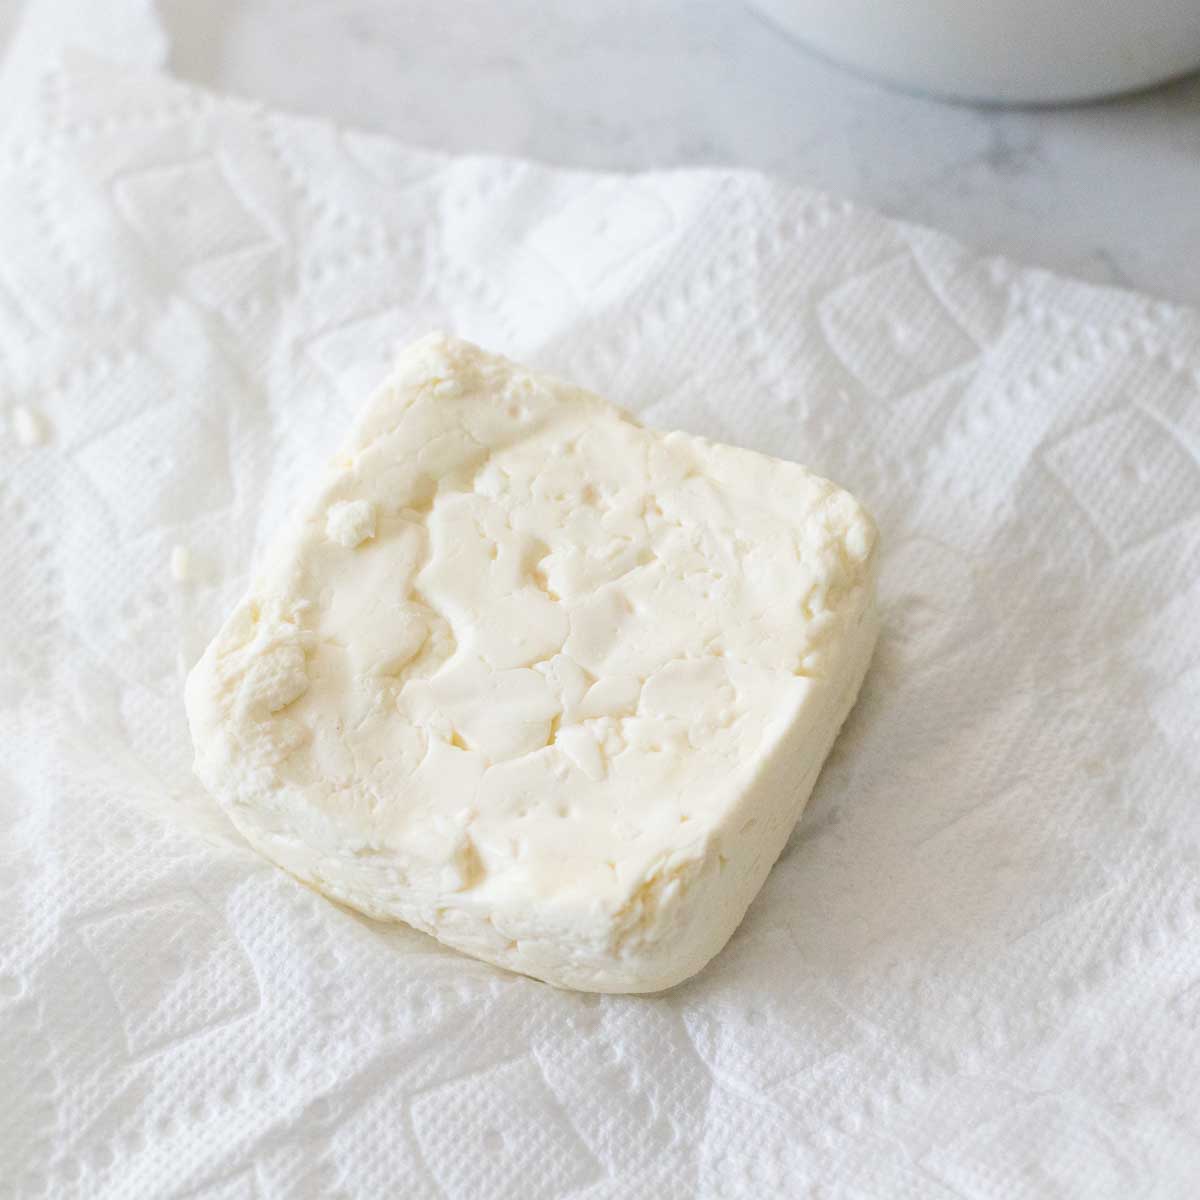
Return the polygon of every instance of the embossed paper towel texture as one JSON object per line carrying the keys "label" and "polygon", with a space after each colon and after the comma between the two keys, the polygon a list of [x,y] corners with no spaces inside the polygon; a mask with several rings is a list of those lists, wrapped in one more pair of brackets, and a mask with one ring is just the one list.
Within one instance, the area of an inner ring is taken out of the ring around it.
{"label": "embossed paper towel texture", "polygon": [[[1200,315],[976,257],[947,239],[747,174],[685,171],[616,179],[498,161],[444,159],[76,59],[48,79],[0,165],[0,404],[37,413],[45,444],[0,440],[0,1096],[0,1193],[25,1197],[769,1197],[1186,1197],[1200,1178],[1200,832],[1196,711],[1200,693]],[[793,839],[738,936],[702,976],[661,999],[569,995],[480,965],[408,930],[368,924],[322,900],[248,853],[191,781],[181,678],[245,583],[249,566],[386,364],[391,344],[442,326],[602,390],[646,418],[810,463],[865,497],[883,525],[885,631],[867,687]],[[174,544],[191,548],[191,577],[175,583],[168,566]]]}

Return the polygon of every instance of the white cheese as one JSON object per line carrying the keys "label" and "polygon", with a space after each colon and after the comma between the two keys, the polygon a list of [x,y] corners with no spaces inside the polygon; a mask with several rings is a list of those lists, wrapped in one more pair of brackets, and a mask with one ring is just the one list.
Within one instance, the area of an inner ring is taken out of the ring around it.
{"label": "white cheese", "polygon": [[875,638],[873,522],[851,495],[796,465],[682,434],[651,432],[602,399],[438,334],[406,351],[210,646],[187,682],[197,773],[260,852],[331,896],[377,918],[403,920],[470,954],[569,988],[619,992],[659,991],[697,972],[730,937],[791,832],[865,673]]}

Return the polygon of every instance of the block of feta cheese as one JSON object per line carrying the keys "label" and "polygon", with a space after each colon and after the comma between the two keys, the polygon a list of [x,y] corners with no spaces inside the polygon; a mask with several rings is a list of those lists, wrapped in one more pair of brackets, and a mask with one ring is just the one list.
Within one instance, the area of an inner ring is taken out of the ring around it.
{"label": "block of feta cheese", "polygon": [[433,335],[408,348],[261,563],[250,587],[189,676],[186,699],[200,778],[259,852],[326,894],[374,918],[404,921],[473,956],[571,989],[643,993],[668,988],[700,970],[731,936],[791,833],[862,680],[876,639],[874,523],[853,496],[798,465],[680,433],[653,432],[601,398],[444,335]]}

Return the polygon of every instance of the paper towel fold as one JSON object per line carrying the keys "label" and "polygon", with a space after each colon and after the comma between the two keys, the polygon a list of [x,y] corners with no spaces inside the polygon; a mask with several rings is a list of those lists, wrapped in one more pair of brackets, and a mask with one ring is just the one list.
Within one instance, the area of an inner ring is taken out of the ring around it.
{"label": "paper towel fold", "polygon": [[[0,438],[0,1096],[0,1194],[103,1197],[765,1197],[1184,1197],[1200,1178],[1200,813],[1200,620],[1200,314],[979,258],[946,238],[746,173],[696,170],[614,178],[498,160],[442,158],[75,57],[44,79],[0,156],[0,411],[36,413],[44,444]],[[573,996],[479,965],[411,931],[366,923],[322,900],[248,853],[192,782],[180,679],[244,584],[257,551],[384,367],[390,345],[440,326],[599,390],[647,419],[796,459],[852,488],[875,510],[883,530],[885,631],[869,682],[796,834],[734,942],[700,978],[659,999]],[[173,547],[189,550],[186,578],[171,575]]]}

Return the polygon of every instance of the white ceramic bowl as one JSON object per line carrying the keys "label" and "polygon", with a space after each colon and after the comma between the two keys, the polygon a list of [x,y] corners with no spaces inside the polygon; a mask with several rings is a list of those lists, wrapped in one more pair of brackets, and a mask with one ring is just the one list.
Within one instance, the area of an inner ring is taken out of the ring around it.
{"label": "white ceramic bowl", "polygon": [[1141,88],[1200,67],[1200,0],[749,0],[751,7],[819,53],[841,63],[903,87],[965,100],[1009,104],[1054,103],[1092,99]]}

